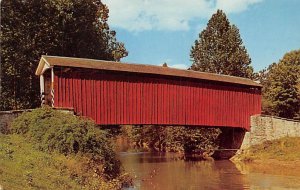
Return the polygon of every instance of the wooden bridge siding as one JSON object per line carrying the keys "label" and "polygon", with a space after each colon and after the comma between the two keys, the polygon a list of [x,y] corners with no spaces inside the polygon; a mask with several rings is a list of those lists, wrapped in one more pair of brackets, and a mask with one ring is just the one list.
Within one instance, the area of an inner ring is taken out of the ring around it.
{"label": "wooden bridge siding", "polygon": [[256,114],[260,114],[260,95],[258,91],[240,87],[226,86],[218,84],[212,84],[208,81],[190,81],[178,78],[171,79],[146,76],[138,76],[133,74],[115,73],[88,74],[74,73],[62,73],[56,72],[55,77],[55,107],[73,107],[77,113],[94,119],[96,123],[104,125],[125,124],[147,124],[170,125],[191,125],[220,126],[241,127],[249,130],[250,124],[250,116]]}

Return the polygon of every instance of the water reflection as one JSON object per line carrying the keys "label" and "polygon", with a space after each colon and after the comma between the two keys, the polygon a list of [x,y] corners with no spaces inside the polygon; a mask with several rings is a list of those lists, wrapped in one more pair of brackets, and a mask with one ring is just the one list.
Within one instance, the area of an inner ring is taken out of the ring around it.
{"label": "water reflection", "polygon": [[[249,167],[245,167],[240,165],[238,167],[233,163],[227,160],[219,161],[185,161],[178,159],[178,155],[174,154],[150,153],[132,153],[122,152],[119,155],[124,167],[126,171],[131,173],[135,178],[135,186],[133,189],[167,190],[180,189],[190,189],[188,190],[199,189],[238,189],[236,190],[245,189],[300,189],[300,176],[288,176],[269,174],[251,171]],[[247,170],[243,172],[243,168],[247,168]]]}

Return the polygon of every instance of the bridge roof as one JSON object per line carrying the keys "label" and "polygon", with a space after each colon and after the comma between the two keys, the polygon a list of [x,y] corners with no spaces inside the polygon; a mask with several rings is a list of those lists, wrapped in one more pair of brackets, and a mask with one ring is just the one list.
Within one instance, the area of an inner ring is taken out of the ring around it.
{"label": "bridge roof", "polygon": [[181,77],[188,78],[192,78],[206,80],[221,82],[243,85],[255,87],[261,87],[261,85],[249,79],[245,78],[231,76],[225,75],[202,72],[187,70],[178,69],[153,65],[137,64],[108,61],[91,59],[79,58],[68,57],[52,56],[47,56],[43,55],[40,60],[38,67],[35,74],[39,75],[43,74],[45,70],[56,66],[81,68],[94,69],[114,71],[128,72],[133,73],[154,74],[159,75]]}

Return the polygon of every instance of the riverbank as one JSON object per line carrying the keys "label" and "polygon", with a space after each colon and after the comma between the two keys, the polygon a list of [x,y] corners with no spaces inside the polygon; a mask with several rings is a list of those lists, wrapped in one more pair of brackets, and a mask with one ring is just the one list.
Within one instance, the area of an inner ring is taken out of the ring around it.
{"label": "riverbank", "polygon": [[55,152],[49,153],[37,150],[33,144],[20,135],[13,134],[7,135],[0,134],[0,185],[5,189],[76,189],[121,189],[121,186],[127,176],[124,174],[113,180],[108,180],[103,177],[105,176],[96,175],[96,173],[89,170],[89,160],[82,155],[71,155],[67,156]]}
{"label": "riverbank", "polygon": [[96,127],[95,123],[88,119],[45,107],[23,113],[11,122],[10,126],[5,130],[0,130],[6,133],[0,135],[0,185],[5,189],[121,189],[122,187],[131,185],[131,178],[124,172],[106,132]]}
{"label": "riverbank", "polygon": [[[234,163],[240,162],[255,163],[258,167],[262,166],[268,170],[272,171],[272,168],[280,167],[284,170],[289,171],[298,175],[300,174],[300,137],[285,137],[280,139],[272,141],[268,141],[261,144],[252,146],[247,149],[242,151],[231,159]],[[275,170],[278,171],[278,169]]]}

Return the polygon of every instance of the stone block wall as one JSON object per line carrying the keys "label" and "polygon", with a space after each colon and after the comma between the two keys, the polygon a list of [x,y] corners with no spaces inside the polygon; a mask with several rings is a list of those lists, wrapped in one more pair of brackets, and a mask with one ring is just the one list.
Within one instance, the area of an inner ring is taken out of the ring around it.
{"label": "stone block wall", "polygon": [[0,133],[6,134],[8,132],[10,123],[17,117],[21,114],[26,111],[31,111],[29,110],[12,110],[10,111],[0,111]]}
{"label": "stone block wall", "polygon": [[253,115],[255,116],[251,116],[251,131],[246,133],[242,144],[241,149],[243,149],[247,148],[252,145],[259,144],[265,141],[278,139],[284,137],[288,136],[291,137],[300,137],[300,122],[298,121],[292,120],[276,117],[261,115]]}

